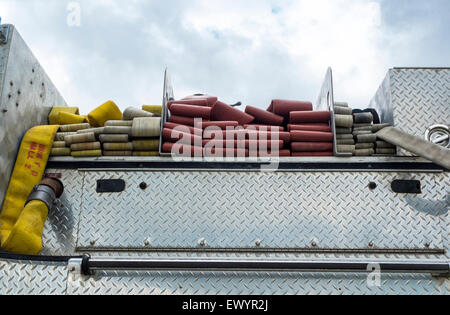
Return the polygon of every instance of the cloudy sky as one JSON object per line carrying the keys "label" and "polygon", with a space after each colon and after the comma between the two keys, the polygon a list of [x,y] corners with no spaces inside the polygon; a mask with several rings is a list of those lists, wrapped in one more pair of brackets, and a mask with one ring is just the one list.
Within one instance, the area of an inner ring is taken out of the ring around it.
{"label": "cloudy sky", "polygon": [[316,101],[327,67],[331,66],[334,70],[336,99],[349,101],[354,107],[366,107],[389,68],[396,66],[449,66],[450,54],[449,23],[450,1],[446,0],[257,0],[85,0],[74,1],[55,0],[0,0],[0,15],[5,23],[15,24],[68,103],[80,107],[84,113],[109,99],[116,101],[121,108],[161,103],[164,68],[169,67],[177,98],[202,91],[217,96],[229,103],[241,101],[245,104],[266,108],[273,98],[294,99]]}

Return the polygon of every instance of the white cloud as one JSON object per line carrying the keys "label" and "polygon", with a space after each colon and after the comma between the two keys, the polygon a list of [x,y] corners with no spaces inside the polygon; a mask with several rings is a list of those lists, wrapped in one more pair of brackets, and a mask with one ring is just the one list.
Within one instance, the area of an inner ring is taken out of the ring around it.
{"label": "white cloud", "polygon": [[71,28],[66,25],[67,1],[55,0],[0,0],[0,13],[6,22],[14,23],[69,103],[82,107],[85,112],[108,99],[114,99],[122,107],[161,102],[163,72],[166,65],[171,71],[177,97],[203,91],[215,95],[229,102],[241,101],[250,105],[266,108],[272,98],[302,99],[315,101],[327,67],[332,65],[335,75],[336,99],[349,101],[356,107],[366,107],[389,67],[400,61],[416,62],[424,58],[415,47],[420,46],[421,40],[433,32],[434,25],[428,19],[407,27],[391,28],[382,15],[383,2],[366,0],[244,0],[191,0],[152,1],[138,0],[79,0],[82,11],[81,28]]}

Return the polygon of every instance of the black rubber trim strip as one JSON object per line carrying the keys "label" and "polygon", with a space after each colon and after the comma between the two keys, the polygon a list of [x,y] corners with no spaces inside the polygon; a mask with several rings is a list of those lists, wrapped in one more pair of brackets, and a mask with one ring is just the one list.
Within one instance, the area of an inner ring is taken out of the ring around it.
{"label": "black rubber trim strip", "polygon": [[90,275],[92,274],[89,269],[89,262],[91,258],[91,256],[87,254],[86,254],[82,256],[81,271],[83,275]]}
{"label": "black rubber trim strip", "polygon": [[71,259],[78,258],[84,258],[81,256],[47,256],[29,255],[13,254],[4,252],[0,252],[0,260],[10,260],[21,261],[42,262],[67,262]]}
{"label": "black rubber trim strip", "polygon": [[[318,271],[327,272],[333,271],[344,272],[366,272],[371,262],[312,262],[278,261],[274,262],[266,261],[234,261],[230,260],[212,261],[180,261],[158,260],[149,261],[125,260],[90,259],[88,262],[89,270],[156,270],[286,270],[307,271],[314,272]],[[449,274],[449,263],[396,263],[382,262],[378,264],[383,272],[393,272],[430,273]]]}
{"label": "black rubber trim strip", "polygon": [[[71,162],[49,161],[46,168],[61,169],[146,169],[167,170],[181,170],[185,169],[190,170],[241,170],[243,171],[260,170],[262,165],[271,165],[268,163],[248,163],[242,162],[230,163],[212,162],[208,163],[202,162],[143,162],[121,161],[77,161]],[[280,163],[277,171],[294,170],[316,170],[331,171],[340,170],[344,171],[361,170],[365,170],[420,171],[450,171],[432,163],[412,162],[411,163],[403,162],[399,163],[385,162],[376,163],[372,162],[348,163],[304,162],[306,163]]]}

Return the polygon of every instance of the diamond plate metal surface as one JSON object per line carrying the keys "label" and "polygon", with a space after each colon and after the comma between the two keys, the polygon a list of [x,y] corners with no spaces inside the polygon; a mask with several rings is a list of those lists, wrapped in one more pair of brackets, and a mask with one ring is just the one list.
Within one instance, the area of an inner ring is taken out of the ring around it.
{"label": "diamond plate metal surface", "polygon": [[369,287],[367,281],[368,277],[364,274],[332,274],[318,273],[314,274],[296,273],[273,273],[266,272],[262,273],[242,272],[101,272],[95,276],[69,285],[67,294],[92,294],[96,295],[139,294],[180,295],[190,294],[199,295],[267,295],[332,294],[336,295],[343,294],[449,294],[449,285],[444,280],[432,279],[431,276],[410,274],[400,275],[381,275],[381,287]]}
{"label": "diamond plate metal surface", "polygon": [[43,248],[42,255],[53,256],[69,256],[75,253],[79,219],[81,206],[81,201],[83,182],[83,175],[76,170],[62,170],[48,169],[45,173],[61,174],[61,180],[65,186],[64,192],[61,198],[61,204],[53,208],[49,213],[48,219],[45,224],[43,236]]}
{"label": "diamond plate metal surface", "polygon": [[35,263],[23,261],[0,261],[0,295],[61,295],[66,294],[67,284],[67,276],[68,276],[66,264],[46,263]]}
{"label": "diamond plate metal surface", "polygon": [[16,29],[10,25],[10,39],[6,45],[0,45],[0,64],[4,63],[0,68],[0,141],[1,145],[0,156],[0,205],[1,205],[8,186],[10,176],[14,165],[21,140],[26,131],[35,126],[48,123],[48,114],[53,106],[66,106],[66,103],[53,84]]}
{"label": "diamond plate metal surface", "polygon": [[[332,249],[424,249],[428,246],[435,249],[444,249],[441,223],[449,209],[446,199],[450,188],[437,181],[437,174],[350,173],[265,173],[183,172],[86,172],[77,247],[84,249],[192,249],[246,249],[250,248],[267,249],[321,248]],[[394,179],[411,179],[422,180],[423,194],[418,196],[394,194],[389,188]],[[95,191],[97,179],[124,179],[127,184],[126,191],[116,194],[99,194]],[[368,184],[372,181],[379,185],[374,191],[369,191]],[[138,187],[143,181],[150,185],[145,192]],[[261,241],[261,246],[256,246],[256,241]]]}
{"label": "diamond plate metal surface", "polygon": [[[371,103],[370,107],[377,109],[381,114],[383,121],[390,123],[394,122],[396,126],[406,132],[424,139],[427,128],[437,124],[450,125],[450,69],[391,69],[383,83]],[[401,150],[401,155],[410,156],[409,152]]]}

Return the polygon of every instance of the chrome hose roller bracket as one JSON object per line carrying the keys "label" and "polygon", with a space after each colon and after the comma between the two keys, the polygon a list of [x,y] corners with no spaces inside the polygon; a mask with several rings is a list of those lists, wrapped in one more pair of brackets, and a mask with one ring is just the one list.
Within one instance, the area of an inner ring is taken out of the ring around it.
{"label": "chrome hose roller bracket", "polygon": [[425,136],[425,139],[430,142],[448,149],[450,149],[450,127],[447,125],[434,125],[427,129]]}

